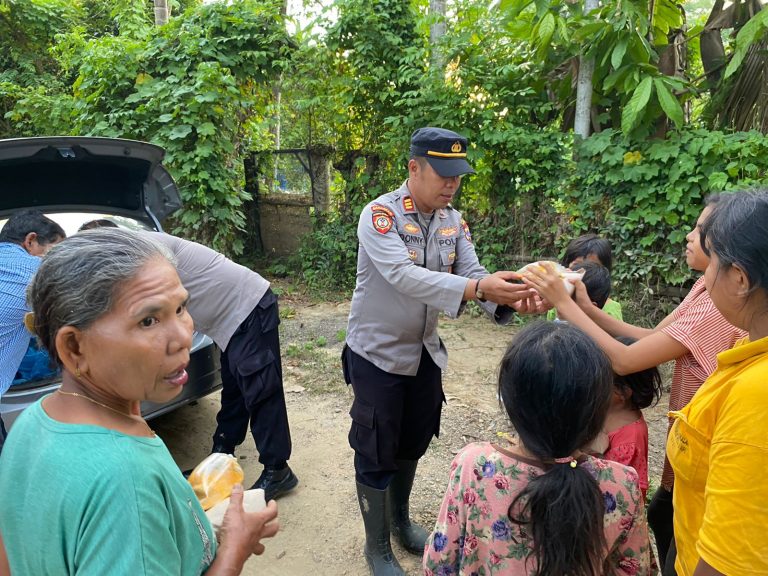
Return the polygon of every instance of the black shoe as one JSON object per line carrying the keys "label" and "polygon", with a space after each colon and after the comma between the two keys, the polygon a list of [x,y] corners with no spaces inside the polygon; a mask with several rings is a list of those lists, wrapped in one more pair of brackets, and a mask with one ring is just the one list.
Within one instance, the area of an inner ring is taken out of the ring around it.
{"label": "black shoe", "polygon": [[262,473],[250,489],[263,489],[265,493],[265,502],[278,498],[294,489],[298,484],[299,480],[287,464],[284,468],[278,469],[265,467]]}
{"label": "black shoe", "polygon": [[214,444],[211,453],[220,453],[229,454],[234,456],[235,447],[231,446],[227,446],[222,444]]}

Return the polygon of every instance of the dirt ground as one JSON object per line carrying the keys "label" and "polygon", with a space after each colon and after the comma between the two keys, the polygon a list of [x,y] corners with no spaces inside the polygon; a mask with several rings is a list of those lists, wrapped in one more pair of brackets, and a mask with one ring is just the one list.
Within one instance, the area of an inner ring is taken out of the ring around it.
{"label": "dirt ground", "polygon": [[[345,333],[349,303],[309,303],[285,293],[281,298],[281,338],[287,404],[294,448],[290,463],[300,480],[298,488],[278,501],[281,533],[266,542],[265,555],[251,558],[242,574],[265,576],[335,576],[339,575],[362,576],[369,574],[362,553],[364,533],[355,494],[353,455],[347,441],[352,394],[343,382],[339,358]],[[493,439],[510,429],[497,404],[495,386],[496,366],[516,326],[498,327],[482,316],[467,314],[457,320],[441,320],[440,332],[449,352],[449,366],[443,378],[448,405],[443,410],[440,438],[434,440],[419,466],[411,502],[412,516],[431,530],[447,483],[450,460],[468,442]],[[181,470],[190,468],[208,455],[219,402],[217,393],[197,403],[153,421],[153,428],[164,439]],[[650,477],[660,477],[666,428],[666,397],[658,406],[645,412],[650,431]],[[253,440],[250,435],[236,453],[246,475],[246,487],[256,480],[261,470]],[[408,575],[419,574],[420,559],[394,545],[397,556]]]}

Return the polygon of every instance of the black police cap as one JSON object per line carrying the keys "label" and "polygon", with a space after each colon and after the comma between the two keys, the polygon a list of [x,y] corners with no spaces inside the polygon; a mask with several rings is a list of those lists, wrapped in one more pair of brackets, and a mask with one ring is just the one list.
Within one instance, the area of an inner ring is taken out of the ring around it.
{"label": "black police cap", "polygon": [[467,139],[455,132],[445,129],[433,127],[425,127],[416,130],[412,135],[410,149],[411,157],[424,157],[436,172],[442,177],[452,177],[475,172],[466,160],[467,152]]}

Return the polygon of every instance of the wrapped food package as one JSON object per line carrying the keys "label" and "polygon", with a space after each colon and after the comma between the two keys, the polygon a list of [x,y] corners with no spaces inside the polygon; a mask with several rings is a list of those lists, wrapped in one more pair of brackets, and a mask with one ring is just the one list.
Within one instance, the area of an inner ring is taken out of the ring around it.
{"label": "wrapped food package", "polygon": [[569,280],[574,279],[581,279],[584,273],[584,270],[574,272],[556,262],[547,260],[544,260],[531,263],[524,266],[516,272],[524,276],[528,272],[534,267],[543,272],[545,269],[543,264],[548,264],[553,267],[562,280],[568,294],[572,295],[575,289],[575,285]]}
{"label": "wrapped food package", "polygon": [[235,456],[221,453],[213,453],[197,465],[189,476],[188,480],[200,502],[203,509],[207,511],[229,497],[235,484],[243,483],[244,473]]}
{"label": "wrapped food package", "polygon": [[[265,494],[263,489],[246,490],[243,494],[243,507],[246,512],[250,513],[260,511],[266,507]],[[212,508],[206,511],[207,516],[218,537],[226,511],[231,499],[227,497]]]}

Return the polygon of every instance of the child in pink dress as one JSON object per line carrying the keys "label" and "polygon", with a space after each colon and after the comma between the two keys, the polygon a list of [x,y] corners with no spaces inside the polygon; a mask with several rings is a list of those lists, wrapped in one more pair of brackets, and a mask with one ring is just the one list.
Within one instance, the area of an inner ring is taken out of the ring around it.
{"label": "child in pink dress", "polygon": [[[640,488],[645,501],[648,488],[648,428],[641,410],[658,402],[662,394],[662,383],[660,374],[656,366],[627,375],[614,374],[614,392],[604,428],[594,447],[603,454],[603,458],[632,467],[638,474]],[[627,337],[616,338],[626,345],[630,345],[637,340]]]}
{"label": "child in pink dress", "polygon": [[452,461],[448,484],[433,532],[428,539],[423,560],[424,576],[470,576],[480,574],[505,576],[586,575],[645,576],[652,574],[649,539],[643,502],[635,470],[618,463],[589,456],[580,449],[596,437],[605,422],[614,382],[608,358],[582,330],[565,323],[535,322],[520,330],[502,359],[499,374],[499,395],[520,440],[505,447],[484,442],[467,445]]}

